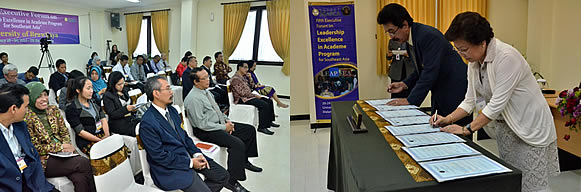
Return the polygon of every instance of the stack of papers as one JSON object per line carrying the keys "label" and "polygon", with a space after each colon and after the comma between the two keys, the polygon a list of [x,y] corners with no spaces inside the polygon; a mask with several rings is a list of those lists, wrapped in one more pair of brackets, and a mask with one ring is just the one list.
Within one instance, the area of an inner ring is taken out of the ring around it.
{"label": "stack of papers", "polygon": [[404,110],[386,111],[376,111],[377,114],[385,119],[396,117],[418,116],[425,116],[426,114],[422,112],[417,109],[406,109]]}
{"label": "stack of papers", "polygon": [[381,105],[375,106],[371,105],[379,111],[386,111],[401,110],[412,109],[416,109],[419,107],[412,105],[405,105],[399,106],[385,105]]}
{"label": "stack of papers", "polygon": [[440,132],[440,128],[438,127],[433,127],[432,125],[428,124],[419,124],[421,125],[417,125],[397,126],[385,126],[386,129],[391,132],[392,135],[397,136],[401,135],[418,134],[425,133]]}
{"label": "stack of papers", "polygon": [[430,161],[433,160],[444,159],[463,156],[469,156],[482,154],[474,149],[463,143],[453,143],[451,144],[433,145],[429,146],[417,147],[412,148],[402,147],[402,149],[408,153],[412,158],[418,162]]}
{"label": "stack of papers", "polygon": [[512,170],[507,168],[499,163],[483,155],[474,156],[450,159],[435,161],[424,162],[419,164],[428,172],[439,182],[441,182],[459,179],[471,177],[487,175],[499,173],[511,172]]}
{"label": "stack of papers", "polygon": [[465,142],[463,139],[453,134],[448,133],[444,132],[434,132],[436,133],[414,134],[410,135],[394,136],[406,147],[413,147],[431,145],[450,143],[454,143]]}
{"label": "stack of papers", "polygon": [[370,105],[375,107],[376,106],[385,105],[389,102],[395,99],[379,99],[375,100],[366,100],[364,101]]}

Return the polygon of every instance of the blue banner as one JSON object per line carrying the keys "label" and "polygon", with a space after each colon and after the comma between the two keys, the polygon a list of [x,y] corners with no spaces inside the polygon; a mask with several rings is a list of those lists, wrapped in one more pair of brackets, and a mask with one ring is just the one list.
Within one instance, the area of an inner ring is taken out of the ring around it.
{"label": "blue banner", "polygon": [[328,3],[314,2],[310,2],[308,7],[309,11],[309,15],[311,39],[311,45],[315,95],[316,118],[318,122],[328,122],[331,118],[331,102],[336,101],[358,100],[357,69],[357,58],[354,7],[353,2],[334,2]]}

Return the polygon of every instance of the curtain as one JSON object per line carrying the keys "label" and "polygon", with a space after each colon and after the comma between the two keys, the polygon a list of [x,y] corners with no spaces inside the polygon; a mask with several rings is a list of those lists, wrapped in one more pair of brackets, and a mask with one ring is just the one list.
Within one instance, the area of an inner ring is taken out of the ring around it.
{"label": "curtain", "polygon": [[169,52],[169,44],[168,23],[168,17],[169,11],[165,10],[167,11],[162,11],[152,12],[151,14],[152,26],[154,37],[157,47],[161,53],[167,55]]}
{"label": "curtain", "polygon": [[236,4],[224,5],[224,26],[223,51],[224,63],[228,64],[229,57],[234,51],[241,37],[242,33],[247,17],[248,13],[250,9],[250,3],[242,3],[240,4]]}
{"label": "curtain", "polygon": [[128,15],[125,15],[126,20],[127,34],[127,43],[128,49],[129,63],[132,63],[132,56],[137,46],[139,40],[141,29],[142,20],[143,14],[132,14]]}
{"label": "curtain", "polygon": [[273,0],[266,3],[268,25],[269,29],[270,36],[272,44],[276,52],[283,60],[283,64],[282,71],[286,76],[290,75],[290,13],[290,0]]}
{"label": "curtain", "polygon": [[468,11],[476,12],[483,16],[483,17],[487,18],[488,8],[488,0],[438,0],[438,24],[437,28],[443,33],[445,33],[449,27],[450,24],[455,16],[460,13]]}
{"label": "curtain", "polygon": [[[431,0],[377,0],[377,13],[379,13],[384,6],[391,3],[397,3],[403,6],[407,9],[414,21],[431,26],[435,26],[436,18],[435,9],[436,11],[436,5],[435,1]],[[388,43],[390,38],[388,34],[385,33],[382,25],[377,25],[377,32],[376,30],[377,38],[377,62],[376,66],[378,75],[387,75],[389,71],[389,62],[386,57],[388,52]]]}

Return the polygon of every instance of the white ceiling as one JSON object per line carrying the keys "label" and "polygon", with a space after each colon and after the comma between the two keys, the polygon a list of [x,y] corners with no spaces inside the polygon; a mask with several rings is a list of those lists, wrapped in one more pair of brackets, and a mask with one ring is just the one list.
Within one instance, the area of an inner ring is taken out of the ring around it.
{"label": "white ceiling", "polygon": [[53,4],[59,4],[66,7],[74,7],[92,9],[105,9],[103,10],[119,9],[135,7],[141,7],[146,6],[157,5],[165,3],[172,3],[182,1],[180,0],[142,0],[138,3],[135,3],[124,0],[35,0],[33,1],[45,2]]}

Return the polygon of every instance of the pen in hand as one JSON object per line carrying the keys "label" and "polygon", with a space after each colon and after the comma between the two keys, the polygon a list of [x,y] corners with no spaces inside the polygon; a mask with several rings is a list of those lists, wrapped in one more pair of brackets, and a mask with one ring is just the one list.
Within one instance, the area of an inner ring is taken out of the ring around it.
{"label": "pen in hand", "polygon": [[436,125],[437,117],[437,110],[436,110],[433,116],[433,126],[438,126]]}

